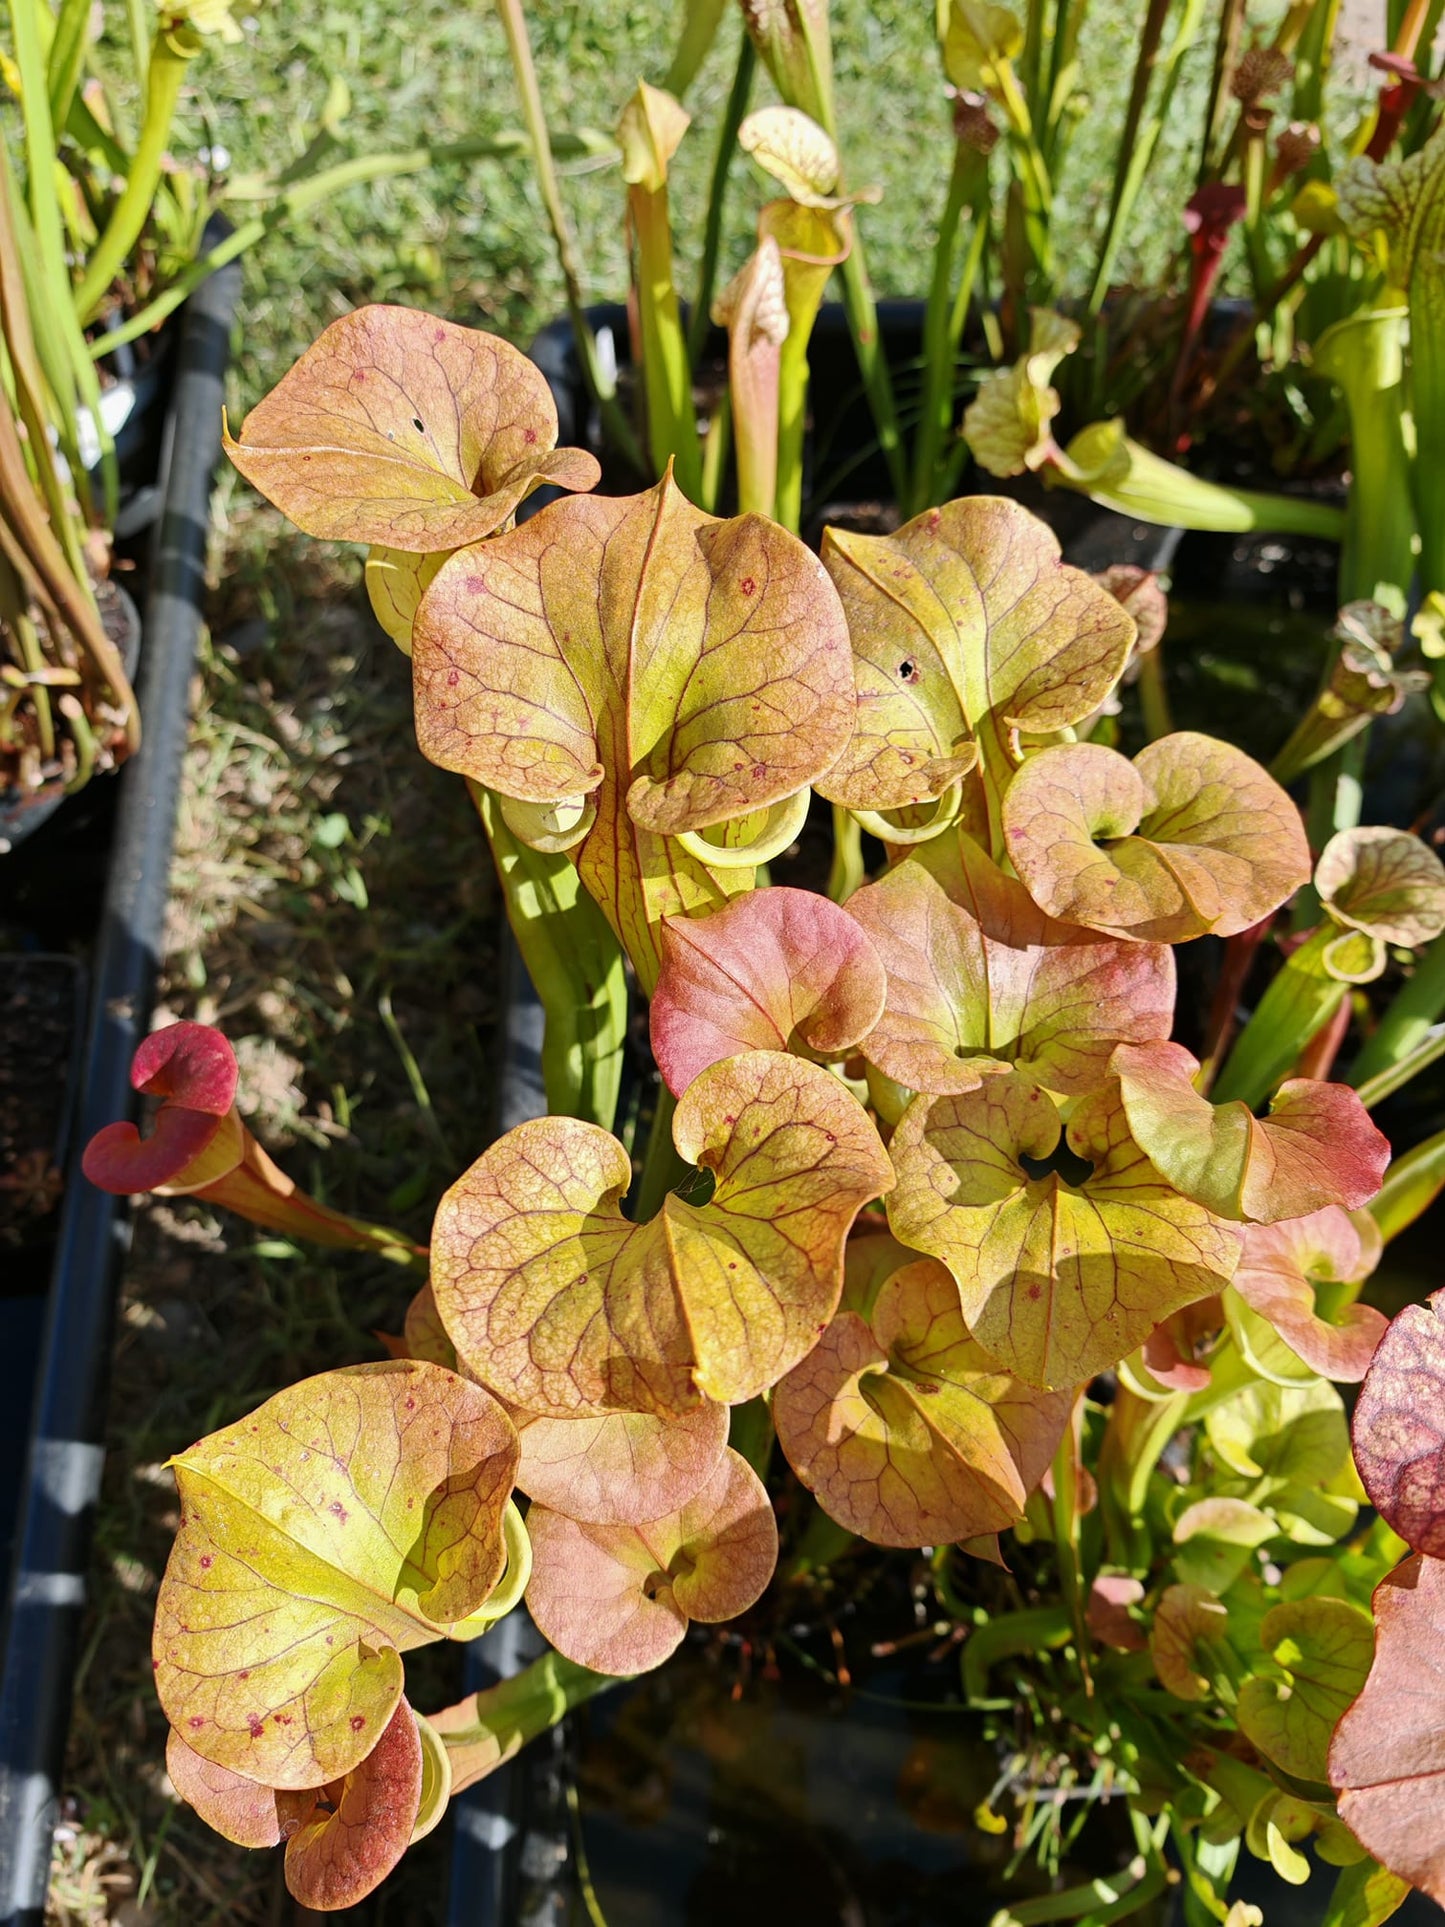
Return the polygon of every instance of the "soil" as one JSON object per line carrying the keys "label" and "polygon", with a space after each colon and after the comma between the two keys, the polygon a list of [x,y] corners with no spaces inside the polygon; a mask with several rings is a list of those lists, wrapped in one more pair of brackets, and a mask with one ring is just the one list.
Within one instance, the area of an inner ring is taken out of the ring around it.
{"label": "soil", "polygon": [[17,1289],[24,1267],[14,1261],[17,1252],[49,1244],[49,1229],[60,1194],[65,1132],[71,1088],[71,1064],[80,1018],[80,970],[68,957],[11,955],[0,960],[0,1251],[8,1260],[0,1266],[6,1292]]}

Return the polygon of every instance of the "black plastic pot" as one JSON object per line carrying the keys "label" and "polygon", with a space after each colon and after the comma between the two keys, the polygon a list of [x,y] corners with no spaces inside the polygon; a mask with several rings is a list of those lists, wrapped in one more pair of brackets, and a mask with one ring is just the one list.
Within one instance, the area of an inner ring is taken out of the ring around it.
{"label": "black plastic pot", "polygon": [[[887,464],[880,451],[843,304],[824,303],[809,341],[809,427],[804,450],[804,536],[815,543],[825,522],[891,514],[893,498]],[[1068,560],[1094,570],[1124,560],[1155,569],[1169,568],[1183,532],[1139,523],[1067,492],[1046,490],[1030,476],[1017,485],[988,480],[990,492],[1014,492],[1055,527]],[[584,380],[569,318],[548,323],[528,350],[547,378],[559,413],[559,441],[589,447],[604,463],[602,492],[623,492],[641,486],[640,479],[611,461],[601,438],[601,425]],[[924,304],[916,300],[885,300],[878,303],[879,335],[890,366],[897,370],[916,362],[922,351]],[[587,311],[591,326],[625,382],[631,370],[627,309],[621,303],[597,304]],[[702,367],[715,363],[720,375],[726,358],[726,336],[714,329],[703,347]]]}
{"label": "black plastic pot", "polygon": [[[85,1595],[85,1576],[102,1469],[106,1386],[120,1257],[127,1241],[124,1204],[84,1182],[75,1148],[133,1105],[128,1072],[134,1050],[148,1027],[167,899],[169,866],[188,721],[189,685],[203,608],[211,478],[219,453],[223,377],[241,271],[234,265],[205,282],[184,309],[161,473],[161,513],[151,557],[138,690],[145,742],[116,781],[113,835],[86,839],[107,804],[83,812],[43,855],[70,900],[102,903],[90,958],[91,989],[78,1103],[47,1296],[21,1295],[0,1301],[0,1405],[23,1416],[24,1456],[0,1466],[0,1483],[18,1493],[18,1523],[9,1569],[0,1660],[0,1921],[11,1927],[41,1923]],[[19,913],[55,906],[38,885],[20,902]],[[105,866],[102,899],[96,864]]]}

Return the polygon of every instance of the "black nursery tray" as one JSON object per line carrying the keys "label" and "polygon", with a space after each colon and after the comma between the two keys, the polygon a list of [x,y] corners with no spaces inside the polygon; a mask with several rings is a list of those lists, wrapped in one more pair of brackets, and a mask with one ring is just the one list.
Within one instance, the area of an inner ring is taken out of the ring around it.
{"label": "black nursery tray", "polygon": [[[204,283],[185,308],[158,477],[160,516],[149,558],[138,688],[144,744],[115,781],[93,781],[14,855],[0,858],[0,939],[21,974],[39,959],[25,953],[56,946],[88,958],[91,995],[56,1083],[76,1090],[61,1198],[21,1263],[6,1260],[0,1304],[0,1489],[12,1502],[0,1651],[0,1924],[41,1927],[85,1593],[85,1576],[103,1459],[105,1393],[125,1219],[121,1201],[96,1191],[81,1178],[77,1151],[97,1129],[131,1109],[129,1070],[134,1048],[147,1029],[163,931],[175,815],[188,728],[189,684],[203,607],[211,477],[219,452],[222,382],[240,273],[234,266]],[[17,1038],[0,1041],[0,1054],[27,1049],[25,1014]]]}

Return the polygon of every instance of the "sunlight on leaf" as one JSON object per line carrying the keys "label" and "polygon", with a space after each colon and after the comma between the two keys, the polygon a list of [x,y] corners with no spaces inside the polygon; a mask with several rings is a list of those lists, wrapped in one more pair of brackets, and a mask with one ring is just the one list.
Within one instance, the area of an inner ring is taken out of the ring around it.
{"label": "sunlight on leaf", "polygon": [[855,656],[859,716],[853,740],[818,792],[847,807],[879,811],[934,800],[982,758],[986,780],[1000,792],[1012,772],[1011,731],[1047,734],[1077,724],[1096,710],[1121,674],[1133,643],[1134,625],[1113,597],[1082,572],[1063,565],[1054,534],[1015,502],[975,496],[921,514],[892,536],[874,537],[828,529],[822,555],[843,602]]}
{"label": "sunlight on leaf", "polygon": [[1371,1237],[1349,1213],[1334,1206],[1270,1225],[1251,1226],[1246,1232],[1243,1256],[1231,1287],[1272,1329],[1306,1367],[1333,1381],[1356,1382],[1363,1378],[1388,1324],[1382,1312],[1353,1301],[1360,1285],[1377,1264],[1381,1245],[1377,1232]]}
{"label": "sunlight on leaf", "polygon": [[334,321],[245,421],[239,438],[226,437],[226,450],[241,473],[306,533],[323,539],[362,542],[418,553],[455,548],[492,534],[541,483],[582,491],[595,487],[601,473],[594,457],[580,449],[555,450],[558,416],[546,380],[528,357],[498,338],[404,308],[373,304]]}
{"label": "sunlight on leaf", "polygon": [[759,1599],[772,1575],[777,1559],[777,1530],[767,1491],[745,1461],[729,1448],[706,1483],[683,1508],[642,1526],[580,1524],[535,1505],[527,1520],[537,1556],[527,1602],[540,1631],[565,1657],[603,1673],[632,1674],[658,1666],[679,1644],[691,1619],[713,1624],[734,1618]]}
{"label": "sunlight on leaf", "polygon": [[466,1366],[512,1404],[563,1419],[623,1409],[681,1415],[707,1396],[732,1404],[764,1390],[808,1350],[839,1303],[845,1236],[860,1205],[889,1189],[893,1173],[871,1121],[841,1083],[821,1068],[779,1053],[754,1051],[709,1067],[690,1084],[675,1112],[674,1141],[681,1156],[714,1174],[714,1195],[702,1206],[671,1194],[649,1225],[631,1225],[617,1209],[631,1179],[631,1162],[615,1138],[585,1122],[555,1117],[523,1124],[499,1140],[444,1197],[436,1217],[432,1278],[442,1316]]}
{"label": "sunlight on leaf", "polygon": [[429,759],[523,802],[557,803],[595,792],[596,818],[576,852],[582,881],[609,918],[650,993],[657,971],[655,926],[662,915],[713,909],[750,882],[751,871],[730,871],[727,886],[675,841],[681,832],[704,831],[795,796],[830,768],[849,738],[855,705],[847,632],[837,598],[816,558],[781,527],[755,515],[719,521],[693,508],[668,477],[646,494],[619,498],[575,497],[556,503],[511,532],[450,557],[423,599],[412,633],[417,739]]}
{"label": "sunlight on leaf", "polygon": [[850,898],[846,909],[868,934],[886,972],[887,994],[882,1016],[860,1046],[867,1060],[910,1089],[943,1095],[975,1090],[985,1075],[1014,1064],[1051,1090],[1078,1096],[1101,1082],[1116,1043],[1164,1039],[1172,1026],[1175,983],[1172,954],[1163,946],[1125,943],[1054,922],[967,837],[945,832]]}
{"label": "sunlight on leaf", "polygon": [[1059,392],[1049,384],[1057,366],[1080,342],[1078,325],[1047,309],[1031,309],[1031,348],[1011,366],[988,371],[980,380],[976,396],[964,412],[963,435],[977,462],[993,476],[1010,477],[1041,468],[1055,451],[1051,425],[1061,406]]}
{"label": "sunlight on leaf", "polygon": [[1339,1814],[1366,1849],[1392,1871],[1445,1905],[1445,1562],[1415,1554],[1390,1574],[1374,1592],[1375,1658],[1363,1690],[1338,1725],[1329,1752],[1329,1781],[1338,1793]]}
{"label": "sunlight on leaf", "polygon": [[1239,1693],[1237,1716],[1242,1733],[1275,1765],[1297,1780],[1325,1780],[1330,1739],[1337,1722],[1363,1686],[1373,1656],[1374,1636],[1369,1614],[1341,1599],[1315,1598],[1279,1604],[1267,1614],[1261,1625],[1261,1645],[1281,1669],[1282,1678],[1259,1673],[1244,1682]]}
{"label": "sunlight on leaf", "polygon": [[748,1049],[789,1051],[823,1060],[843,1058],[873,1029],[883,1009],[886,979],[871,941],[849,913],[813,892],[777,886],[745,896],[707,918],[667,918],[660,929],[662,968],[650,1008],[651,1041],[658,1067],[673,1094],[679,1094],[709,1065]]}
{"label": "sunlight on leaf", "polygon": [[1314,878],[1322,901],[1336,921],[1385,942],[1416,948],[1445,930],[1445,867],[1435,853],[1415,835],[1381,826],[1357,828],[1340,832],[1324,848]]}
{"label": "sunlight on leaf", "polygon": [[1445,1553],[1445,1291],[1433,1293],[1425,1305],[1407,1305],[1390,1323],[1377,1348],[1358,1397],[1353,1422],[1355,1460],[1372,1505],[1412,1549],[1438,1557]]}
{"label": "sunlight on leaf", "polygon": [[533,1501],[578,1522],[640,1524],[686,1505],[712,1474],[728,1441],[728,1408],[708,1401],[679,1418],[661,1418],[651,1414],[615,1412],[598,1417],[563,1419],[517,1415],[521,1454],[517,1484]]}
{"label": "sunlight on leaf", "polygon": [[1345,1085],[1305,1079],[1288,1080],[1279,1090],[1266,1117],[1258,1120],[1242,1101],[1213,1105],[1194,1088],[1198,1062],[1179,1044],[1121,1045],[1112,1059],[1133,1138],[1175,1187],[1222,1217],[1267,1223],[1302,1217],[1331,1205],[1355,1208],[1367,1203],[1380,1187],[1390,1155],[1389,1144],[1370,1119],[1357,1095]]}
{"label": "sunlight on leaf", "polygon": [[955,1542],[994,1533],[1016,1522],[1056,1451],[1072,1406],[1072,1393],[1037,1392],[1012,1378],[971,1338],[962,1316],[957,1285],[941,1263],[921,1259],[899,1270],[881,1287],[869,1319],[842,1310],[812,1352],[777,1386],[772,1407],[780,1444],[799,1477],[836,1522],[880,1545],[909,1546]]}
{"label": "sunlight on leaf", "polygon": [[364,1761],[335,1784],[309,1792],[282,1792],[275,1799],[286,1843],[285,1872],[287,1888],[301,1906],[322,1912],[354,1907],[392,1871],[411,1842],[422,1798],[423,1754],[417,1719],[403,1698],[388,1726]]}
{"label": "sunlight on leaf", "polygon": [[1187,1701],[1201,1701],[1212,1697],[1212,1679],[1218,1667],[1210,1652],[1211,1646],[1223,1645],[1227,1638],[1228,1614],[1223,1602],[1201,1586],[1178,1584],[1167,1587],[1157,1606],[1149,1638],[1149,1649],[1161,1684],[1175,1697]]}
{"label": "sunlight on leaf", "polygon": [[157,1601],[154,1647],[157,1691],[169,1719],[191,1748],[213,1763],[284,1789],[314,1787],[345,1775],[370,1751],[399,1702],[402,1674],[399,1653],[439,1638],[481,1608],[506,1564],[501,1520],[519,1460],[515,1429],[497,1402],[483,1390],[434,1365],[392,1360],[325,1373],[284,1390],[237,1424],[216,1433],[173,1460],[183,1516]]}
{"label": "sunlight on leaf", "polygon": [[1309,852],[1298,811],[1287,795],[1259,765],[1226,743],[1183,731],[1149,744],[1132,763],[1101,744],[1068,744],[1045,748],[1025,761],[1004,798],[1003,819],[1008,853],[1031,895],[1049,915],[1123,936],[1177,943],[1208,933],[1230,935],[1260,921],[1310,878]]}
{"label": "sunlight on leaf", "polygon": [[1015,1073],[991,1078],[963,1097],[916,1097],[896,1130],[890,1147],[899,1181],[888,1205],[890,1226],[903,1242],[943,1259],[960,1285],[964,1316],[977,1339],[1004,1367],[1032,1384],[1061,1387],[1079,1383],[1128,1354],[1173,1310],[1222,1290],[1236,1264],[1242,1234],[1168,1186],[1131,1138],[1116,1085],[1082,1101],[1071,1115],[1067,1149],[1094,1168],[1076,1181],[1050,1169],[1033,1177],[1020,1160],[1046,1164],[1059,1150],[1062,1124],[1056,1106],[1028,1077]]}

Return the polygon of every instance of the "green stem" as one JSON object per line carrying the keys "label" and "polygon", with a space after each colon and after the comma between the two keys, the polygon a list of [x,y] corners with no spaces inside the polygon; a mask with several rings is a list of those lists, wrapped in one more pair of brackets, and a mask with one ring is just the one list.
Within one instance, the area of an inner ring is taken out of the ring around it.
{"label": "green stem", "polygon": [[685,1162],[675,1148],[672,1129],[676,1100],[666,1084],[659,1080],[655,1108],[641,1170],[638,1178],[633,1213],[634,1223],[647,1224],[657,1215],[668,1195],[693,1174],[693,1167]]}
{"label": "green stem", "polygon": [[1066,1426],[1052,1464],[1054,1492],[1050,1509],[1060,1588],[1068,1607],[1082,1674],[1089,1681],[1089,1636],[1085,1618],[1086,1603],[1082,1585],[1082,1563],[1079,1528],[1080,1518],[1076,1423],[1079,1416],[1076,1409]]}
{"label": "green stem", "polygon": [[731,393],[725,389],[718,399],[703,440],[699,506],[708,514],[717,514],[728,450],[731,440]]}
{"label": "green stem", "polygon": [[[1211,1096],[1216,1103],[1240,1099],[1252,1108],[1262,1103],[1290,1070],[1309,1040],[1331,1019],[1348,993],[1348,985],[1330,976],[1323,966],[1323,953],[1340,932],[1327,923],[1290,955],[1267,987],[1224,1064]],[[1442,983],[1441,1000],[1445,1004],[1445,987]]]}
{"label": "green stem", "polygon": [[148,67],[146,102],[140,137],[129,167],[125,186],[88,261],[75,295],[76,312],[83,323],[91,320],[110,292],[112,283],[128,261],[143,230],[156,195],[183,78],[193,51],[183,28],[155,35]]}
{"label": "green stem", "polygon": [[1088,305],[1089,316],[1099,313],[1112,278],[1114,263],[1132,206],[1151,156],[1152,143],[1141,144],[1139,135],[1171,0],[1148,0],[1126,113],[1115,158],[1111,198]]}
{"label": "green stem", "polygon": [[1138,685],[1144,726],[1148,740],[1153,742],[1173,733],[1174,725],[1168,697],[1161,642],[1142,652],[1139,657]]}
{"label": "green stem", "polygon": [[48,60],[48,96],[52,127],[64,128],[86,56],[91,9],[90,0],[61,0]]}
{"label": "green stem", "polygon": [[152,34],[152,9],[147,9],[146,0],[125,0],[126,20],[132,60],[134,84],[138,90],[143,87],[149,64]]}
{"label": "green stem", "polygon": [[773,1451],[775,1432],[770,1406],[766,1397],[760,1395],[730,1409],[728,1443],[750,1466],[760,1479],[766,1479]]}
{"label": "green stem", "polygon": [[710,51],[729,0],[683,0],[683,27],[663,87],[681,102]]}
{"label": "green stem", "polygon": [[1156,1402],[1146,1401],[1121,1383],[1109,1412],[1097,1468],[1101,1508],[1110,1562],[1129,1571],[1147,1571],[1151,1551],[1144,1520],[1149,1481],[1164,1450],[1183,1421],[1189,1395],[1181,1392]]}
{"label": "green stem", "polygon": [[628,196],[638,247],[638,298],[649,445],[654,469],[660,476],[672,460],[677,484],[690,501],[697,504],[701,490],[701,452],[691,386],[691,372],[673,276],[673,257],[666,185],[651,189],[635,185]]}
{"label": "green stem", "polygon": [[625,1683],[621,1677],[597,1673],[549,1649],[519,1673],[431,1717],[450,1754],[454,1795],[491,1773],[518,1753],[525,1744],[557,1724],[567,1713],[599,1693]]}
{"label": "green stem", "polygon": [[777,473],[774,513],[779,522],[796,535],[801,523],[807,388],[809,377],[808,351],[809,335],[793,328],[782,344],[779,359]]}
{"label": "green stem", "polygon": [[1402,615],[1414,572],[1413,543],[1415,519],[1404,430],[1404,349],[1408,310],[1381,306],[1329,327],[1315,345],[1314,366],[1343,392],[1349,422],[1351,482],[1339,574],[1339,603],[1364,599],[1383,600]]}
{"label": "green stem", "polygon": [[[71,471],[83,515],[91,514],[91,496],[78,441],[77,412],[82,403],[90,411],[100,449],[106,512],[113,519],[118,503],[118,478],[112,441],[101,416],[98,378],[89,361],[74,302],[58,193],[55,131],[50,116],[46,65],[38,34],[39,11],[30,0],[10,0],[15,56],[24,106],[24,129],[29,219],[15,194],[14,238],[22,256],[27,301],[33,316],[37,348],[55,397],[54,427]],[[3,164],[9,174],[8,153]]]}
{"label": "green stem", "polygon": [[1156,1853],[1149,1856],[1139,1854],[1117,1874],[1098,1877],[1076,1887],[1008,1906],[995,1916],[991,1927],[1042,1927],[1043,1923],[1088,1918],[1084,1927],[1102,1927],[1140,1912],[1165,1889],[1169,1874],[1164,1860]]}
{"label": "green stem", "polygon": [[551,144],[530,45],[521,0],[496,0],[514,71],[531,148],[535,174],[549,222],[565,286],[567,303],[586,385],[599,410],[606,433],[620,454],[639,475],[646,473],[646,463],[635,435],[617,401],[614,382],[603,370],[595,338],[586,317],[579,264],[571,231],[561,198]]}
{"label": "green stem", "polygon": [[905,510],[908,517],[918,513],[931,502],[939,453],[954,423],[954,368],[956,336],[951,330],[954,309],[951,295],[954,253],[963,210],[972,202],[976,223],[987,217],[979,189],[986,196],[987,158],[956,138],[947,195],[935,243],[932,276],[923,329],[924,386],[922,411],[914,452],[912,495]]}
{"label": "green stem", "polygon": [[1440,1132],[1416,1146],[1392,1163],[1380,1191],[1367,1207],[1379,1228],[1382,1237],[1387,1243],[1414,1222],[1435,1200],[1445,1186],[1445,1132]]}
{"label": "green stem", "polygon": [[493,794],[469,780],[468,789],[485,826],[517,946],[544,1009],[543,1078],[549,1111],[611,1128],[615,1116],[627,1026],[627,985],[622,951],[603,915],[584,888],[569,856],[539,852],[520,842],[509,829]]}
{"label": "green stem", "polygon": [[82,704],[74,695],[66,692],[59,697],[57,705],[68,724],[76,755],[76,770],[66,784],[66,794],[74,794],[83,789],[93,775],[97,756],[97,747],[94,735]]}
{"label": "green stem", "polygon": [[1348,1080],[1358,1087],[1409,1057],[1425,1042],[1429,1031],[1445,1012],[1445,936],[1437,937],[1421,956],[1411,976],[1399,990],[1355,1060]]}
{"label": "green stem", "polygon": [[843,904],[864,883],[866,874],[863,860],[861,827],[851,812],[837,803],[832,808],[832,854],[826,894],[836,903]]}
{"label": "green stem", "polygon": [[1223,0],[1216,40],[1208,106],[1205,117],[1205,130],[1196,182],[1201,186],[1214,177],[1217,156],[1222,146],[1231,97],[1231,86],[1237,64],[1248,0]]}
{"label": "green stem", "polygon": [[964,1645],[962,1659],[962,1681],[965,1700],[971,1704],[988,1700],[988,1672],[1004,1659],[1022,1654],[1032,1654],[1065,1646],[1075,1636],[1071,1614],[1063,1604],[1025,1609],[993,1618],[970,1634]]}
{"label": "green stem", "polygon": [[1345,1081],[1354,1084],[1361,1102],[1368,1111],[1394,1094],[1421,1072],[1445,1055],[1445,1025],[1436,1023],[1426,1032],[1424,1040],[1395,1064],[1362,1081],[1358,1080],[1358,1066],[1353,1067]]}
{"label": "green stem", "polygon": [[719,258],[729,170],[737,149],[737,134],[748,108],[756,66],[756,53],[750,35],[742,34],[737,63],[720,130],[711,173],[696,292],[689,319],[687,345],[689,365],[695,370],[710,323],[710,314]]}
{"label": "green stem", "polygon": [[[34,676],[46,668],[44,653],[28,607],[24,587],[7,559],[0,554],[0,620],[14,637],[25,670]],[[49,692],[44,684],[38,681],[30,684],[26,692],[34,708],[39,748],[42,757],[48,761],[55,756],[56,741]]]}
{"label": "green stem", "polygon": [[1333,50],[1341,0],[1319,0],[1300,38],[1295,60],[1294,88],[1291,115],[1292,120],[1317,123],[1322,120],[1325,106],[1325,88]]}
{"label": "green stem", "polygon": [[844,302],[859,368],[870,405],[881,451],[887,464],[892,487],[900,500],[907,498],[907,470],[890,375],[880,341],[876,305],[864,258],[862,241],[855,228],[852,246],[841,268]]}
{"label": "green stem", "polygon": [[1073,93],[1078,62],[1078,47],[1087,13],[1087,0],[1059,0],[1053,40],[1045,125],[1045,156],[1051,175],[1056,173],[1064,158],[1065,135],[1068,125],[1065,110]]}

